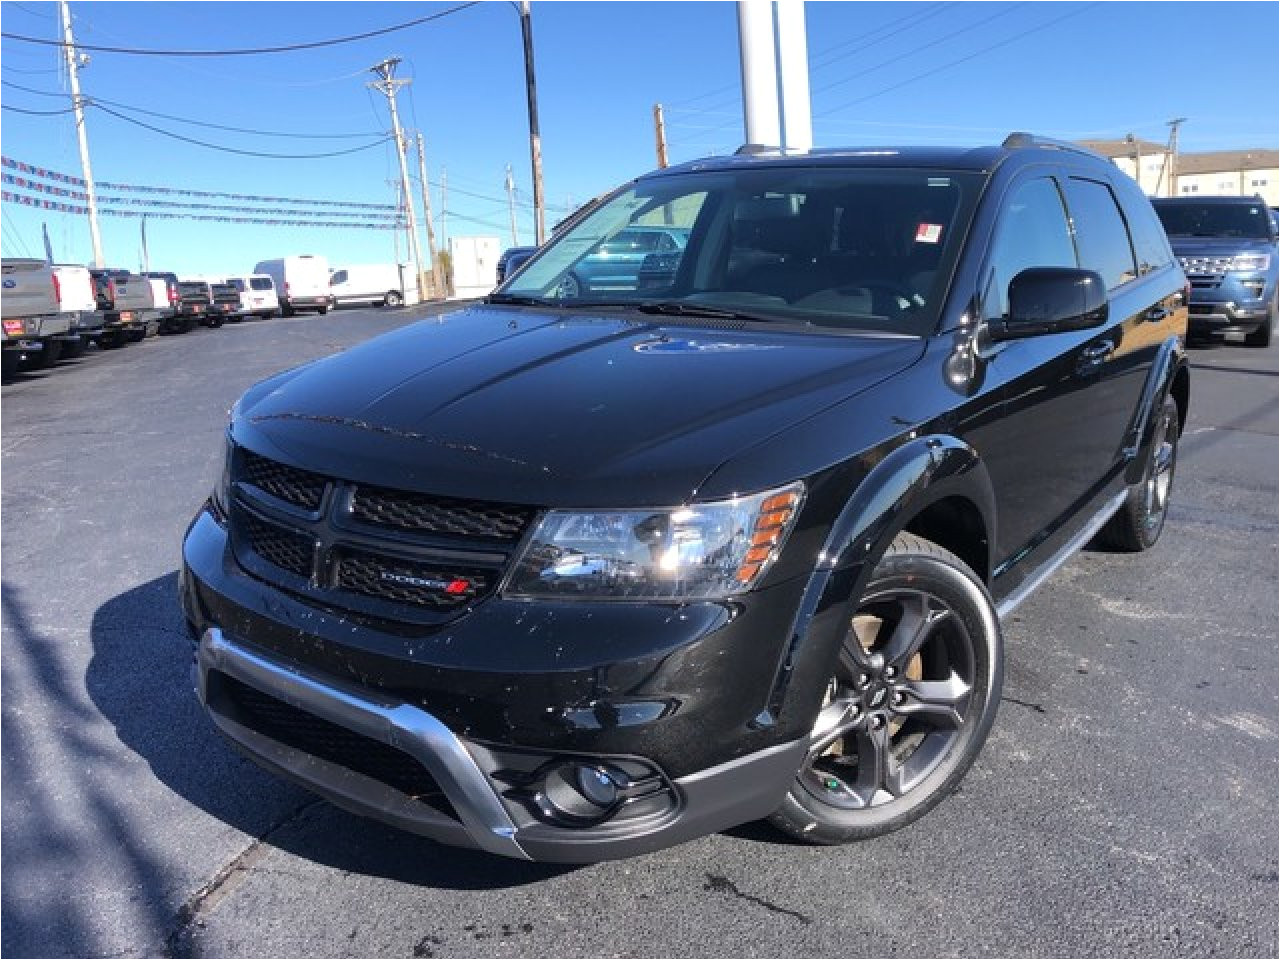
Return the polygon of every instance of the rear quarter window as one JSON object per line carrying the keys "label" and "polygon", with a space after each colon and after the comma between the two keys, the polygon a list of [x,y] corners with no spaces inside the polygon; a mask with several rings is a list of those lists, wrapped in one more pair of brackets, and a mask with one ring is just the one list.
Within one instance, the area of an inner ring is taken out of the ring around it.
{"label": "rear quarter window", "polygon": [[1095,271],[1103,277],[1108,289],[1114,289],[1136,278],[1138,274],[1129,232],[1110,187],[1102,182],[1070,177],[1064,185],[1081,268]]}
{"label": "rear quarter window", "polygon": [[1132,179],[1122,176],[1117,179],[1116,187],[1122,209],[1129,226],[1137,261],[1139,276],[1174,263],[1174,257],[1166,232],[1150,200]]}

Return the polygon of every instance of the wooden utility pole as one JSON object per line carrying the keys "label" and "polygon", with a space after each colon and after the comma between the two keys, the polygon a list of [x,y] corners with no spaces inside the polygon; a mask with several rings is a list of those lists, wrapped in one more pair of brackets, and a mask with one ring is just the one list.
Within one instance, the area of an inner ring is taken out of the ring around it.
{"label": "wooden utility pole", "polygon": [[83,106],[84,100],[81,94],[78,72],[87,62],[87,56],[83,61],[75,50],[71,16],[67,0],[61,0],[60,5],[64,38],[64,49],[68,65],[69,79],[83,173],[85,182],[91,240],[95,266],[100,269],[105,266],[99,225],[96,192],[90,161]]}
{"label": "wooden utility pole", "polygon": [[440,268],[433,223],[429,184],[427,175],[423,134],[420,131],[417,135],[417,140],[420,180],[424,206],[424,216],[426,223],[426,231],[432,278],[433,296],[444,296],[444,285]]}
{"label": "wooden utility pole", "polygon": [[1169,188],[1169,196],[1176,196],[1178,188],[1177,183],[1179,155],[1178,139],[1180,126],[1188,119],[1184,117],[1167,122],[1171,129],[1169,144],[1169,161],[1170,165]]}
{"label": "wooden utility pole", "polygon": [[656,103],[653,108],[657,157],[658,168],[665,168],[669,166],[664,117],[662,104]]}
{"label": "wooden utility pole", "polygon": [[426,299],[426,295],[414,208],[410,189],[404,136],[400,125],[395,97],[399,88],[408,84],[410,80],[394,78],[395,69],[401,59],[392,56],[369,69],[381,77],[380,81],[369,83],[370,87],[387,96],[401,174],[402,192],[407,213],[409,239],[414,263],[419,301]]}
{"label": "wooden utility pole", "polygon": [[541,246],[545,239],[545,206],[543,186],[542,161],[538,118],[532,30],[529,0],[521,0],[519,8],[525,60],[527,96],[533,188],[533,199],[535,211],[535,233],[537,245]]}

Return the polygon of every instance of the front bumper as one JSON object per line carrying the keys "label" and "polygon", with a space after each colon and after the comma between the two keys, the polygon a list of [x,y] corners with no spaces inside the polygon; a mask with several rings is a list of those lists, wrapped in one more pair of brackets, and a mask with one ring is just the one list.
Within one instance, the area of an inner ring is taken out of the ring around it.
{"label": "front bumper", "polygon": [[1232,332],[1250,333],[1266,323],[1271,322],[1276,294],[1275,279],[1262,276],[1229,274],[1216,276],[1191,276],[1192,290],[1189,306],[1188,329],[1191,334],[1208,334]]}
{"label": "front bumper", "polygon": [[[562,623],[559,640],[531,636],[529,626],[553,628],[554,617],[535,618],[527,603],[481,617],[486,607],[503,607],[497,599],[434,632],[402,636],[306,604],[251,577],[236,564],[224,529],[207,510],[194,521],[184,545],[183,607],[197,644],[198,690],[215,727],[256,762],[349,810],[440,841],[513,857],[559,862],[591,862],[640,854],[768,815],[784,800],[808,742],[777,728],[753,730],[751,720],[765,698],[777,653],[747,649],[751,636],[741,628],[752,616],[670,616],[665,637],[659,620],[644,621],[633,631],[651,654],[623,653],[618,621],[599,609],[595,662],[557,664],[557,648],[572,661],[574,628]],[[616,817],[580,826],[545,816],[530,796],[545,771],[573,761],[627,771],[637,788]],[[305,724],[312,717],[341,729],[324,734],[353,737],[353,750],[398,750],[430,776],[426,787],[411,787],[356,758],[352,763],[258,723],[242,709],[235,684],[247,685],[250,700],[261,693]],[[786,605],[780,593],[764,604],[762,616]],[[761,678],[756,689],[736,672],[746,668]],[[540,658],[533,653],[545,641],[551,654]],[[449,651],[471,659],[449,664]]]}

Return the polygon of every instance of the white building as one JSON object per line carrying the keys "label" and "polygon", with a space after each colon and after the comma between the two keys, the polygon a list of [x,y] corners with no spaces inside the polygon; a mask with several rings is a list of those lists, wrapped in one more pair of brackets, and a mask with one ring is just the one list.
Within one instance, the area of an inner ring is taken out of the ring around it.
{"label": "white building", "polygon": [[1116,166],[1135,179],[1149,196],[1220,195],[1261,195],[1269,206],[1280,205],[1280,151],[1270,148],[1180,153],[1172,181],[1170,177],[1170,159],[1166,145],[1137,139],[1081,141],[1082,145],[1112,159]]}

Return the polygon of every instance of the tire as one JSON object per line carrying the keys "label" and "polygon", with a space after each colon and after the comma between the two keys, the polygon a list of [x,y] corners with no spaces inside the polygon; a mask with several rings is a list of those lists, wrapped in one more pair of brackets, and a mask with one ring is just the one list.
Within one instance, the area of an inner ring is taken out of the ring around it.
{"label": "tire", "polygon": [[1271,339],[1271,330],[1274,320],[1274,314],[1269,314],[1263,324],[1259,325],[1257,329],[1245,337],[1244,342],[1247,346],[1254,347],[1266,347],[1270,345]]}
{"label": "tire", "polygon": [[318,313],[321,315],[326,315],[329,311],[330,307],[326,305],[318,308]]}
{"label": "tire", "polygon": [[123,334],[119,331],[109,331],[103,333],[99,339],[99,346],[103,349],[115,349],[120,348],[126,345],[127,340]]}
{"label": "tire", "polygon": [[30,354],[28,360],[28,368],[34,370],[42,370],[51,368],[57,364],[62,356],[63,342],[54,340],[47,340],[40,351]]}
{"label": "tire", "polygon": [[1125,552],[1141,552],[1154,546],[1162,531],[1167,515],[1169,499],[1176,471],[1178,442],[1180,431],[1178,406],[1172,397],[1165,397],[1156,419],[1152,442],[1141,481],[1130,488],[1124,503],[1099,534],[1098,541],[1102,546]]}
{"label": "tire", "polygon": [[88,341],[83,337],[73,342],[67,341],[62,343],[61,359],[66,360],[72,360],[80,358],[85,352],[88,346]]}
{"label": "tire", "polygon": [[217,329],[223,326],[224,318],[220,316],[208,319],[205,324],[211,329]]}
{"label": "tire", "polygon": [[145,326],[144,329],[128,331],[125,335],[126,340],[130,343],[136,343],[141,342],[146,338],[147,332]]}
{"label": "tire", "polygon": [[288,306],[282,306],[280,310],[281,315],[286,318],[294,317],[295,313],[292,307]]}
{"label": "tire", "polygon": [[978,755],[997,714],[1003,675],[1003,647],[998,616],[985,585],[960,559],[931,541],[900,533],[877,564],[851,623],[815,719],[810,750],[785,801],[768,822],[794,838],[814,844],[838,844],[893,832],[921,817],[953,792]]}
{"label": "tire", "polygon": [[0,377],[7,381],[15,377],[19,369],[19,363],[21,359],[21,354],[19,350],[15,349],[4,349],[0,354]]}
{"label": "tire", "polygon": [[403,303],[403,297],[399,291],[387,291],[383,301],[383,306],[392,308],[401,306]]}

